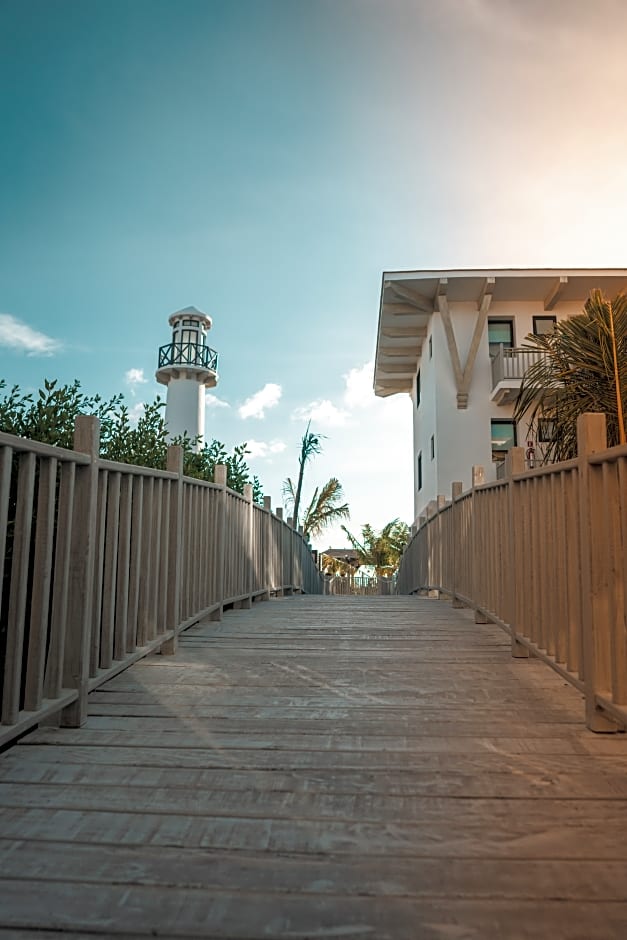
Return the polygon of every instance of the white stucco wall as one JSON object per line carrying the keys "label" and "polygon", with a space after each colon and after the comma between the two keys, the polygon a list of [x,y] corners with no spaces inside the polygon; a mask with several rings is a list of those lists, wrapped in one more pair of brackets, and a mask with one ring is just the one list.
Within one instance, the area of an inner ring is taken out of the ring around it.
{"label": "white stucco wall", "polygon": [[[466,409],[457,409],[457,390],[442,318],[439,313],[434,315],[434,332],[437,338],[437,394],[438,424],[436,441],[439,452],[437,490],[431,498],[442,495],[450,499],[452,482],[461,481],[465,490],[471,486],[471,469],[473,465],[485,466],[487,480],[491,474],[490,421],[495,408],[489,401],[489,380],[490,372],[489,357],[480,365],[476,364]],[[451,317],[463,369],[472,340],[477,314],[476,304],[452,304]],[[487,330],[481,341],[480,353],[484,347],[487,356]]]}
{"label": "white stucco wall", "polygon": [[[450,499],[452,482],[461,481],[465,490],[471,487],[472,465],[484,466],[486,482],[496,479],[496,467],[491,454],[491,419],[510,419],[514,405],[498,405],[491,401],[492,382],[487,323],[478,350],[466,409],[457,409],[457,391],[443,323],[439,312],[430,317],[427,337],[422,346],[422,357],[418,365],[421,372],[421,406],[416,410],[414,386],[414,447],[415,519],[421,514],[428,503],[441,494]],[[491,305],[488,319],[514,319],[514,345],[522,345],[533,328],[533,316],[555,315],[558,320],[581,312],[581,304],[558,304],[553,311],[545,311],[542,302],[502,302]],[[462,368],[466,362],[477,316],[476,304],[450,303],[450,311]],[[423,455],[423,488],[417,492],[417,455],[421,450]],[[525,446],[527,435],[527,422],[521,422],[517,430],[519,446]],[[430,437],[435,434],[435,460],[430,460]],[[433,358],[429,360],[429,336],[433,337]]]}
{"label": "white stucco wall", "polygon": [[[435,460],[431,460],[430,440],[432,435],[436,435],[437,415],[436,407],[437,395],[436,368],[436,347],[434,339],[434,358],[429,358],[429,339],[434,318],[430,318],[429,331],[422,348],[422,357],[418,364],[421,374],[421,399],[419,407],[416,407],[416,379],[412,391],[413,411],[414,469],[414,514],[416,519],[422,507],[433,497],[437,482],[437,447]],[[417,457],[422,451],[422,488],[418,491]]]}

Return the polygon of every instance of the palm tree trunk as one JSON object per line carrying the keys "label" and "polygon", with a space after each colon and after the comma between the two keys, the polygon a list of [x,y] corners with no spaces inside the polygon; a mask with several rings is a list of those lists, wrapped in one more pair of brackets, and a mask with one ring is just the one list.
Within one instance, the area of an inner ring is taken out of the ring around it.
{"label": "palm tree trunk", "polygon": [[611,302],[608,302],[611,335],[612,343],[615,386],[617,404],[617,412],[619,436],[619,442],[621,445],[627,443],[627,439],[623,412],[622,399],[622,391],[621,387],[617,353],[613,311]]}
{"label": "palm tree trunk", "polygon": [[299,464],[299,472],[293,510],[293,524],[295,529],[298,530],[298,517],[300,504],[305,462],[301,457]]}
{"label": "palm tree trunk", "polygon": [[298,530],[298,518],[305,465],[312,455],[321,453],[321,436],[310,432],[310,427],[311,421],[309,421],[301,443],[301,450],[299,458],[299,472],[293,511],[293,520],[294,528]]}

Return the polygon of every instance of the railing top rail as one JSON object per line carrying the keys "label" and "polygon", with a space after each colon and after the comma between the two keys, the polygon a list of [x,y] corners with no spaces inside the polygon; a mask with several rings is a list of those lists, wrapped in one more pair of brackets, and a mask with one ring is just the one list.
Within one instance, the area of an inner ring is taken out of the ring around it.
{"label": "railing top rail", "polygon": [[498,479],[494,481],[489,481],[475,486],[474,488],[476,492],[483,492],[495,489],[506,487],[508,482],[507,477],[502,479]]}
{"label": "railing top rail", "polygon": [[620,445],[589,455],[587,459],[590,464],[597,465],[607,462],[612,462],[627,457],[627,444],[623,445]]}
{"label": "railing top rail", "polygon": [[513,481],[523,481],[530,478],[546,475],[558,474],[562,472],[572,471],[576,470],[578,463],[577,457],[569,460],[556,463],[547,464],[531,469],[526,469],[523,473],[513,475]]}
{"label": "railing top rail", "polygon": [[31,452],[42,457],[53,457],[60,461],[72,462],[85,465],[90,463],[90,457],[83,453],[12,435],[5,432],[0,432],[0,446],[7,446],[18,452]]}
{"label": "railing top rail", "polygon": [[114,461],[106,459],[98,459],[98,469],[110,472],[117,472],[130,474],[138,476],[151,477],[169,479],[177,479],[177,475],[175,472],[146,467],[134,464]]}
{"label": "railing top rail", "polygon": [[183,476],[183,483],[189,486],[196,486],[207,489],[214,489],[218,490],[222,488],[220,485],[212,481],[204,480],[199,478],[188,476]]}
{"label": "railing top rail", "polygon": [[[239,500],[247,503],[248,501],[244,495],[227,487],[226,490],[226,494]],[[197,481],[200,482],[202,481]]]}

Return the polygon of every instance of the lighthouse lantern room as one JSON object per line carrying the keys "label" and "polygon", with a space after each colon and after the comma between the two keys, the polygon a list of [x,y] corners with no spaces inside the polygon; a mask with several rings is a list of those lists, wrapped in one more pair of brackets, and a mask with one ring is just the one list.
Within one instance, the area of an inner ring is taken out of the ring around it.
{"label": "lighthouse lantern room", "polygon": [[173,314],[168,318],[172,329],[172,341],[159,349],[158,369],[156,373],[157,381],[167,386],[166,413],[166,422],[170,439],[185,435],[196,440],[195,449],[200,450],[204,444],[205,422],[205,389],[215,387],[218,381],[217,366],[218,354],[206,344],[206,336],[212,324],[211,318],[191,305]]}

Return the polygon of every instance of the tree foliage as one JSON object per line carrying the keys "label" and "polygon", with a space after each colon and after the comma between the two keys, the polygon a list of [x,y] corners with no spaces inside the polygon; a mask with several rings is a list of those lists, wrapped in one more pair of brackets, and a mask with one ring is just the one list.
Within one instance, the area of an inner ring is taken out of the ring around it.
{"label": "tree foliage", "polygon": [[532,431],[537,433],[539,420],[551,421],[552,439],[546,443],[544,453],[545,463],[573,458],[577,451],[576,426],[579,415],[585,412],[604,412],[607,419],[608,445],[613,446],[625,440],[625,415],[627,411],[627,295],[619,294],[612,302],[605,298],[600,290],[591,293],[582,313],[558,322],[553,332],[548,335],[527,337],[527,346],[543,353],[524,375],[513,415],[515,421],[527,420]]}
{"label": "tree foliage", "polygon": [[293,515],[294,527],[298,529],[298,524],[304,474],[305,467],[307,463],[313,456],[321,453],[322,447],[321,443],[323,436],[310,431],[310,422],[308,422],[306,430],[301,441],[301,447],[299,457],[299,472],[294,496],[293,507]]}
{"label": "tree foliage", "polygon": [[409,540],[410,531],[408,525],[396,518],[385,525],[379,533],[369,524],[362,525],[361,540],[352,535],[346,527],[342,526],[343,530],[357,554],[361,565],[369,565],[375,568],[377,575],[390,577],[398,568],[403,551]]}
{"label": "tree foliage", "polygon": [[[342,487],[337,478],[333,477],[321,487],[316,487],[311,500],[304,512],[302,525],[305,538],[316,538],[330,525],[337,521],[350,518],[349,505],[345,502],[341,502],[344,498]],[[293,482],[288,476],[283,485],[283,493],[288,509],[294,506],[295,498],[295,491]]]}
{"label": "tree foliage", "polygon": [[[106,401],[100,395],[91,396],[84,393],[78,380],[61,386],[56,381],[44,380],[44,387],[35,394],[25,392],[16,384],[0,400],[0,431],[68,449],[73,449],[74,420],[78,415],[85,414],[97,416],[101,423],[100,454],[102,458],[157,469],[165,469],[169,440],[164,415],[165,403],[158,396],[153,402],[145,403],[136,422],[132,422],[123,395],[119,394]],[[183,447],[185,475],[212,481],[216,464],[225,464],[227,468],[227,486],[241,493],[246,482],[253,484],[253,499],[263,505],[262,487],[257,477],[251,475],[245,459],[248,452],[246,443],[236,446],[230,455],[222,442],[213,439],[199,451],[195,450],[195,441],[185,436],[174,441]],[[0,380],[0,392],[6,388],[5,380]]]}
{"label": "tree foliage", "polygon": [[326,574],[337,575],[344,577],[354,575],[357,569],[345,560],[325,553],[321,553],[321,568]]}

